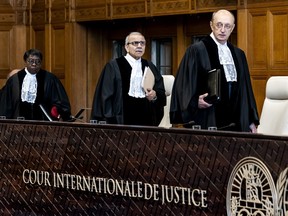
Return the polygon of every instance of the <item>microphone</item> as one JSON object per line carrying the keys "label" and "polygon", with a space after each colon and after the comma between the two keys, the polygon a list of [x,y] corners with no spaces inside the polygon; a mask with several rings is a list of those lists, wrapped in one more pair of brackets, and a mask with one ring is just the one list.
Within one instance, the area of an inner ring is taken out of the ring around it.
{"label": "microphone", "polygon": [[190,125],[195,124],[195,121],[194,122],[193,120],[188,122],[186,123],[181,124],[184,126],[186,125]]}
{"label": "microphone", "polygon": [[40,104],[39,105],[41,109],[41,110],[45,116],[46,116],[49,121],[53,121],[49,114],[47,113],[44,107]]}
{"label": "microphone", "polygon": [[74,117],[73,115],[70,116],[71,120],[70,118],[69,122],[73,122],[77,120],[83,120],[83,116],[80,115],[86,110],[91,110],[91,108],[81,108]]}
{"label": "microphone", "polygon": [[191,121],[181,124],[181,126],[186,128],[190,127],[195,124],[195,121],[191,120]]}
{"label": "microphone", "polygon": [[228,125],[223,126],[219,128],[218,129],[218,130],[222,130],[228,128],[236,126],[236,124],[235,123],[231,123]]}
{"label": "microphone", "polygon": [[83,116],[77,117],[71,115],[69,120],[67,121],[69,122],[73,122],[77,120],[82,120],[83,118]]}
{"label": "microphone", "polygon": [[191,121],[184,123],[174,123],[172,124],[176,127],[183,128],[181,127],[189,128],[187,127],[191,126],[195,124],[195,121],[191,120]]}

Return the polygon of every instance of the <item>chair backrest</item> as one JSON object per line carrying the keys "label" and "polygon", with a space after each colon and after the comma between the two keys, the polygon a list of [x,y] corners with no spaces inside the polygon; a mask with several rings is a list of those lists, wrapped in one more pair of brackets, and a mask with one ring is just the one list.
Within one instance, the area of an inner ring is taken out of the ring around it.
{"label": "chair backrest", "polygon": [[15,69],[11,71],[10,71],[8,75],[7,74],[7,79],[8,79],[16,73],[17,73],[22,69]]}
{"label": "chair backrest", "polygon": [[260,119],[260,124],[258,128],[258,133],[273,135],[288,135],[288,76],[273,76],[268,79],[266,86],[266,96],[264,102]]}
{"label": "chair backrest", "polygon": [[167,98],[166,97],[167,101],[166,106],[164,108],[164,115],[159,125],[159,127],[164,127],[168,128],[172,126],[172,124],[170,122],[170,118],[169,114],[170,110],[171,97],[172,89],[174,83],[175,77],[172,75],[162,75],[164,83],[165,89],[166,94]]}

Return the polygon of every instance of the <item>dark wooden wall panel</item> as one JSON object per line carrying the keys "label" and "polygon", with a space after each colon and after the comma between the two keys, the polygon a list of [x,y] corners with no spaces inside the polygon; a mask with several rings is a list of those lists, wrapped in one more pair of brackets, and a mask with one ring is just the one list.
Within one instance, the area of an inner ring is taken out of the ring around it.
{"label": "dark wooden wall panel", "polygon": [[0,26],[0,53],[2,53],[1,57],[0,58],[0,78],[4,78],[5,79],[8,74],[7,72],[11,71],[10,70],[10,56],[9,54],[11,43],[10,39],[11,35],[11,29],[10,27],[2,28],[2,30]]}
{"label": "dark wooden wall panel", "polygon": [[[268,52],[268,44],[269,44],[267,40],[268,38],[268,33],[267,18],[266,11],[256,12],[254,14],[253,10],[250,14],[251,16],[250,24],[251,24],[249,28],[251,34],[248,38],[248,43],[250,44],[251,50],[250,52],[253,53],[253,57],[251,62],[249,62],[251,71],[259,71],[260,74],[267,69],[268,65],[267,50]],[[258,36],[261,35],[261,37]]]}
{"label": "dark wooden wall panel", "polygon": [[[271,39],[269,40],[271,48],[270,50],[271,56],[270,58],[271,70],[278,71],[279,71],[280,75],[282,70],[287,70],[288,67],[288,10],[279,9],[277,10],[271,10],[268,17],[270,22],[269,23],[271,27],[271,28],[269,32],[271,32]],[[287,71],[286,71],[285,75],[287,75]]]}
{"label": "dark wooden wall panel", "polygon": [[59,78],[64,79],[65,79],[65,33],[65,27],[64,25],[56,26],[54,25],[52,30],[51,45],[52,43],[51,58],[52,62],[51,63],[51,71],[56,74]]}

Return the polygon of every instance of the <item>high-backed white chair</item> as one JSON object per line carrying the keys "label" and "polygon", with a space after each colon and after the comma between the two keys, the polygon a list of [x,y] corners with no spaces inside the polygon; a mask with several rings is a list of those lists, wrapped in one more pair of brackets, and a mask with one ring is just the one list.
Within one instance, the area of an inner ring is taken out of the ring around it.
{"label": "high-backed white chair", "polygon": [[266,86],[266,96],[264,102],[260,119],[260,124],[258,127],[258,133],[273,135],[288,135],[288,76],[273,76],[268,79]]}
{"label": "high-backed white chair", "polygon": [[164,115],[159,125],[159,127],[164,127],[168,128],[172,126],[172,124],[170,122],[170,117],[169,113],[170,111],[171,95],[172,89],[174,82],[175,79],[173,75],[162,75],[164,83],[167,102],[165,107],[164,108]]}

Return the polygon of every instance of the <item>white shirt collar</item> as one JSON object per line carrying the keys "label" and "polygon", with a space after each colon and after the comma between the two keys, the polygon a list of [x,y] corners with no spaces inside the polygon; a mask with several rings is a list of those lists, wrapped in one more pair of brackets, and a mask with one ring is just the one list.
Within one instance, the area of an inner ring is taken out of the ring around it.
{"label": "white shirt collar", "polygon": [[25,71],[27,75],[28,73],[28,76],[36,76],[36,74],[33,74],[28,71],[27,67],[25,67]]}
{"label": "white shirt collar", "polygon": [[215,37],[212,31],[210,35],[210,36],[214,41],[217,45],[218,46],[227,46],[227,42],[226,42],[223,44],[219,43]]}
{"label": "white shirt collar", "polygon": [[134,58],[128,53],[124,56],[131,66],[133,66],[136,61],[140,61],[141,63],[141,58],[137,59]]}

